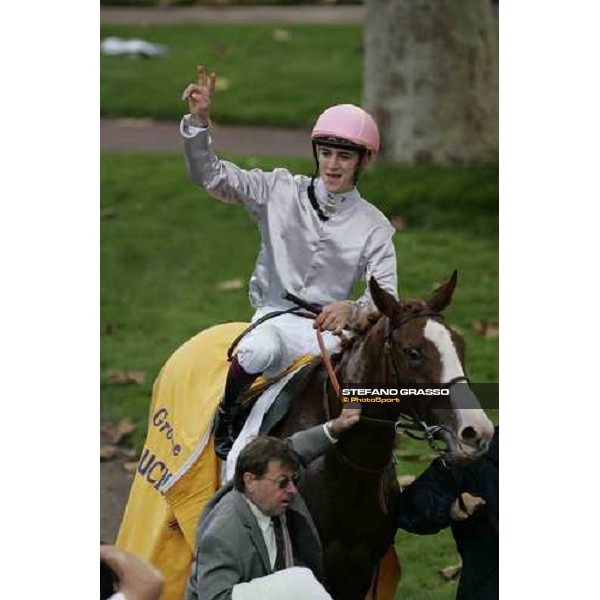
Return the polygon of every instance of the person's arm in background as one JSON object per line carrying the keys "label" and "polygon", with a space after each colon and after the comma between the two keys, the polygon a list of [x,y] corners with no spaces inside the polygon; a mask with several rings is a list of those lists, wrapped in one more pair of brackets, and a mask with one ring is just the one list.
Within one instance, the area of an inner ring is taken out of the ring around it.
{"label": "person's arm in background", "polygon": [[402,490],[398,500],[396,511],[397,526],[411,533],[420,534],[435,534],[450,524],[450,508],[456,497],[453,479],[450,472],[444,467],[439,459],[433,462],[414,482]]}
{"label": "person's arm in background", "polygon": [[485,500],[458,489],[451,471],[443,465],[440,459],[436,459],[414,482],[402,490],[397,503],[396,515],[398,527],[411,533],[420,534],[434,534],[449,526],[452,521],[463,520],[470,516],[481,506],[485,504]]}
{"label": "person's arm in background", "polygon": [[149,563],[130,553],[109,545],[100,545],[100,559],[105,562],[116,575],[118,579],[118,588],[117,597],[121,594],[127,600],[158,600],[162,592],[164,579],[160,572]]}

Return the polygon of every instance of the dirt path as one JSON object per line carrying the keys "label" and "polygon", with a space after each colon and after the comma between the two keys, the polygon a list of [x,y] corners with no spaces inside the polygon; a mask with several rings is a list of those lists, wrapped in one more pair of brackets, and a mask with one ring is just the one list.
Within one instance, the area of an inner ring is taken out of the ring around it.
{"label": "dirt path", "polygon": [[348,24],[364,22],[366,11],[364,6],[279,6],[227,7],[198,7],[146,8],[135,8],[127,7],[101,8],[101,24],[162,24],[185,23],[251,23],[255,22],[270,23],[283,23]]}
{"label": "dirt path", "polygon": [[[239,154],[245,156],[274,156],[307,157],[311,156],[310,141],[310,130],[282,129],[270,127],[253,127],[213,125],[215,147],[216,151]],[[101,119],[101,150],[117,152],[183,152],[183,146],[179,131],[179,122],[159,122],[148,119],[119,118],[121,119]]]}
{"label": "dirt path", "polygon": [[[113,543],[116,539],[125,505],[128,497],[131,484],[133,480],[133,474],[128,473],[123,466],[126,462],[131,461],[131,458],[118,458],[100,463],[100,540],[107,543]],[[101,434],[100,445],[107,444],[108,440]]]}

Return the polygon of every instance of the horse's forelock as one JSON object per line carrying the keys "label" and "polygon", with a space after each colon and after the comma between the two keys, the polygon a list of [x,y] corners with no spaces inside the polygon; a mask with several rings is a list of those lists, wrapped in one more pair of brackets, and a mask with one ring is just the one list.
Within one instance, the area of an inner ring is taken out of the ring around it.
{"label": "horse's forelock", "polygon": [[418,299],[406,299],[401,301],[400,306],[402,313],[419,313],[428,312],[428,306],[425,300]]}

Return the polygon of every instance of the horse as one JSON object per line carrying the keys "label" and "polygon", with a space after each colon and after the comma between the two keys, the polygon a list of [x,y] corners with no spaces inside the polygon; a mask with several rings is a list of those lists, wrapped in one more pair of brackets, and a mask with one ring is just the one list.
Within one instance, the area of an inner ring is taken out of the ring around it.
{"label": "horse", "polygon": [[[427,300],[397,301],[372,279],[368,284],[378,311],[359,320],[339,353],[331,357],[338,379],[345,384],[402,386],[440,383],[451,393],[439,398],[447,403],[405,395],[400,403],[362,404],[361,418],[324,456],[308,465],[299,487],[321,535],[324,553],[325,585],[336,600],[363,600],[381,559],[392,546],[396,530],[394,507],[399,491],[392,462],[392,451],[398,423],[409,431],[416,429],[449,460],[474,458],[484,451],[494,431],[470,389],[464,373],[464,344],[459,335],[444,324],[441,313],[450,303],[457,280],[456,271],[449,280],[437,288]],[[248,325],[244,323],[226,323],[204,330],[180,346],[165,363],[153,386],[148,432],[118,536],[117,546],[148,560],[165,575],[164,600],[181,599],[191,565],[198,519],[204,506],[220,484],[220,465],[212,449],[212,420],[224,387],[227,370],[227,349]],[[320,357],[307,366],[288,411],[281,417],[284,402],[275,402],[277,419],[264,420],[274,427],[268,433],[283,437],[326,421],[341,411],[340,397],[333,393]],[[389,553],[384,560],[378,590],[393,596],[399,564]]]}
{"label": "horse", "polygon": [[[400,402],[361,404],[361,418],[325,455],[309,464],[300,483],[299,489],[315,521],[323,545],[326,588],[335,600],[364,600],[376,575],[378,565],[394,541],[396,531],[395,506],[399,490],[393,462],[393,452],[397,423],[403,414],[405,427],[421,430],[428,441],[449,460],[472,460],[485,451],[493,436],[493,426],[470,389],[464,368],[464,340],[443,321],[442,311],[450,304],[457,280],[455,272],[425,300],[397,300],[371,279],[368,286],[378,311],[363,319],[355,326],[352,337],[344,342],[340,353],[331,357],[338,380],[344,383],[387,385],[397,388],[426,384],[442,384],[450,393],[425,400],[417,395],[402,397]],[[286,415],[270,433],[283,438],[337,416],[343,408],[339,398],[332,390],[325,369],[320,361],[305,380]]]}

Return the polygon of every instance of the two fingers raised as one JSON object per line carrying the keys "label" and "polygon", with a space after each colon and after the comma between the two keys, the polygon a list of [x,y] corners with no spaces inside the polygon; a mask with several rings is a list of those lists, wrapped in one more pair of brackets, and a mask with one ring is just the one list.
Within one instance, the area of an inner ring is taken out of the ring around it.
{"label": "two fingers raised", "polygon": [[209,94],[213,95],[211,94],[214,92],[216,83],[216,73],[211,71],[209,78],[207,79],[206,71],[204,66],[200,65],[197,67],[198,77],[198,85],[202,87],[208,88]]}
{"label": "two fingers raised", "polygon": [[187,101],[197,95],[207,95],[209,98],[215,90],[216,80],[216,74],[212,71],[208,80],[207,78],[205,69],[202,65],[197,67],[198,75],[198,82],[189,84],[185,89],[182,95],[182,100]]}

